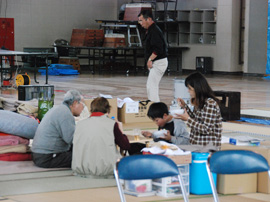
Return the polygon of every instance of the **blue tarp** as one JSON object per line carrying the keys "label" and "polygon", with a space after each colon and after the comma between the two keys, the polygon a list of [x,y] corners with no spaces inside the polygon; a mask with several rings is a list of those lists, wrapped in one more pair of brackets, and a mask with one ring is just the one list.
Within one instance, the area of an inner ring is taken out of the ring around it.
{"label": "blue tarp", "polygon": [[267,77],[263,77],[263,79],[268,80],[270,80],[270,76],[265,76]]}
{"label": "blue tarp", "polygon": [[[50,64],[52,65],[48,66],[48,75],[77,75],[79,74],[78,70],[74,70],[72,65],[60,64]],[[41,73],[41,75],[46,75],[46,67],[40,67],[42,68],[37,71]]]}
{"label": "blue tarp", "polygon": [[260,124],[266,125],[270,125],[270,120],[260,119],[251,118],[241,117],[241,119],[239,121],[251,123]]}

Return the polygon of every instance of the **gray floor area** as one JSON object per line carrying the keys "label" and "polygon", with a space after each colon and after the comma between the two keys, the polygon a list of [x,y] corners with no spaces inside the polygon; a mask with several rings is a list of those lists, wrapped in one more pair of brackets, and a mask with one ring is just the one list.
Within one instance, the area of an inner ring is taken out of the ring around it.
{"label": "gray floor area", "polygon": [[28,194],[39,193],[60,191],[73,190],[92,188],[109,187],[116,186],[115,179],[111,178],[107,179],[89,178],[82,177],[73,175],[71,170],[67,170],[65,171],[52,171],[44,172],[16,174],[6,175],[0,175],[0,196],[16,195],[23,194]]}

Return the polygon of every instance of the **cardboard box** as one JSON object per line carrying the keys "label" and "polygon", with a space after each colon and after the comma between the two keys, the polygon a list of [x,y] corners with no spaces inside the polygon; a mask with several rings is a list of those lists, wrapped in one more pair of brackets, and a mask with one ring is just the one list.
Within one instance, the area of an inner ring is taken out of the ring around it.
{"label": "cardboard box", "polygon": [[[176,163],[174,164],[181,165],[186,164],[190,164],[191,162],[192,157],[191,154],[187,154],[189,155],[169,155],[165,157],[167,157],[174,161]],[[148,152],[143,152],[144,155],[152,155],[152,153]]]}
{"label": "cardboard box", "polygon": [[[257,192],[270,194],[270,182],[269,177],[267,172],[261,172],[263,173],[258,173],[258,177]],[[261,142],[261,145],[259,150],[257,150],[257,153],[259,153],[263,156],[265,157],[268,162],[269,166],[270,164],[270,141],[263,141],[265,142]]]}
{"label": "cardboard box", "polygon": [[[269,164],[270,160],[270,142],[268,141],[264,141],[266,142],[261,142],[261,146],[237,146],[229,144],[222,144],[221,146],[221,150],[248,150],[261,154],[268,162]],[[257,192],[270,194],[270,181],[267,172],[260,172],[262,173],[258,173],[257,182]]]}
{"label": "cardboard box", "polygon": [[190,164],[191,162],[191,154],[187,155],[172,155],[166,156],[169,158],[174,161],[177,165],[186,164]]}
{"label": "cardboard box", "polygon": [[153,102],[149,102],[147,103],[143,101],[142,102],[138,102],[138,103],[135,107],[137,111],[138,112],[133,113],[135,109],[134,110],[134,106],[129,106],[133,103],[125,103],[122,108],[118,108],[118,120],[124,123],[131,123],[148,122],[152,122],[152,121],[147,115],[148,110],[150,106]]}
{"label": "cardboard box", "polygon": [[250,174],[245,174],[231,175],[227,175],[219,174],[217,178],[217,192],[221,194],[229,194],[248,193],[255,193],[257,190],[257,173],[252,173]]}
{"label": "cardboard box", "polygon": [[[116,120],[117,118],[118,111],[117,104],[117,99],[115,98],[113,99],[108,99],[109,103],[111,107],[111,108],[110,112],[108,116],[111,118],[111,117],[115,117]],[[93,100],[94,99],[85,99],[85,104],[89,110],[89,113],[91,108],[90,107]]]}

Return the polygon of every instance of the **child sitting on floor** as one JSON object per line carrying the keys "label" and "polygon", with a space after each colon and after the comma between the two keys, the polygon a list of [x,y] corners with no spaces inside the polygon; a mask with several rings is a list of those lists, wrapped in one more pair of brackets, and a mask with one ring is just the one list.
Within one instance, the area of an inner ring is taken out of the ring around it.
{"label": "child sitting on floor", "polygon": [[182,120],[178,119],[174,119],[173,116],[169,115],[169,113],[168,108],[166,104],[162,102],[158,102],[154,103],[150,106],[148,111],[147,116],[153,120],[157,125],[159,127],[158,130],[165,129],[167,130],[167,133],[163,136],[165,137],[155,138],[151,132],[147,131],[142,131],[142,135],[146,137],[153,138],[154,138],[154,142],[155,141],[163,140],[177,145],[185,145],[189,144],[189,132],[188,132],[185,124]]}

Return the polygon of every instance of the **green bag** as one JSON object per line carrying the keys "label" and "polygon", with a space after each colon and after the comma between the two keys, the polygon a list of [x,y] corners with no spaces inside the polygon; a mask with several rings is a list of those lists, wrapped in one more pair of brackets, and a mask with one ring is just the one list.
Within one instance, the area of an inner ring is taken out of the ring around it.
{"label": "green bag", "polygon": [[41,92],[40,97],[38,101],[38,118],[41,122],[42,119],[49,110],[53,107],[54,103],[54,93],[50,99],[49,98],[45,98],[44,100],[43,93],[42,94]]}

